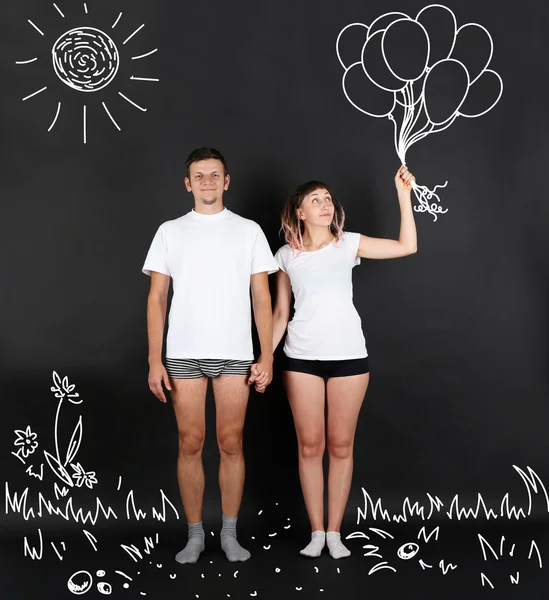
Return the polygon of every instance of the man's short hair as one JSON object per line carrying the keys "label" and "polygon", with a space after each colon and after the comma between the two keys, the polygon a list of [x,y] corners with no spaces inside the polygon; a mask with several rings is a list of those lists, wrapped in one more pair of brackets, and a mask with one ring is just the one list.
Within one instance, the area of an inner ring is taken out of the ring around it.
{"label": "man's short hair", "polygon": [[227,175],[228,172],[226,160],[223,156],[217,149],[209,147],[202,147],[192,151],[189,155],[186,160],[186,176],[189,177],[189,169],[191,164],[199,161],[211,159],[215,159],[219,160],[223,164],[224,170],[224,175]]}

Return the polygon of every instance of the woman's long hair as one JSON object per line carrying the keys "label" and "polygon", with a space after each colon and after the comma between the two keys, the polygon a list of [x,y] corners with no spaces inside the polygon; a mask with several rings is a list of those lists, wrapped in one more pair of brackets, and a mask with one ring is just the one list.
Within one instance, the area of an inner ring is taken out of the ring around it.
{"label": "woman's long hair", "polygon": [[328,186],[322,182],[313,180],[298,186],[292,194],[286,200],[282,213],[282,224],[279,232],[284,232],[284,237],[287,244],[294,250],[303,251],[303,240],[302,238],[305,228],[304,222],[297,215],[297,211],[301,206],[304,199],[308,194],[320,189],[325,189],[330,194],[334,208],[334,215],[329,227],[337,242],[343,233],[343,228],[345,217],[343,208]]}

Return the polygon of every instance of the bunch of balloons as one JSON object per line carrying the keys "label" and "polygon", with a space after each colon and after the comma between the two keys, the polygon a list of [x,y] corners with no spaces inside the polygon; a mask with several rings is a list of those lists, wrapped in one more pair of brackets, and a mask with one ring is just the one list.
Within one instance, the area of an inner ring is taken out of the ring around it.
{"label": "bunch of balloons", "polygon": [[[480,24],[468,23],[458,27],[454,13],[445,6],[434,4],[421,9],[415,18],[400,12],[391,12],[378,17],[368,26],[361,23],[352,23],[341,29],[336,42],[336,53],[343,68],[342,87],[347,100],[360,111],[370,116],[380,118],[386,117],[393,122],[395,149],[402,164],[406,164],[406,153],[411,146],[431,134],[446,130],[458,117],[477,118],[489,112],[498,102],[503,92],[503,82],[499,74],[489,68],[493,53],[493,43],[489,32]],[[431,190],[414,182],[413,187],[419,206],[413,206],[417,212],[429,212],[436,221],[438,214],[448,212],[440,206],[440,199],[436,192],[438,185]]]}

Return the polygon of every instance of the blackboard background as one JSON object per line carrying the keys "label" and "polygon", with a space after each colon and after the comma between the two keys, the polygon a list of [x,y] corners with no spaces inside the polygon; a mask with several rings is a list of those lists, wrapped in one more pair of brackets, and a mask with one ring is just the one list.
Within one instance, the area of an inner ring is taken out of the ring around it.
{"label": "blackboard background", "polygon": [[[56,402],[50,389],[53,370],[69,378],[82,398],[84,434],[78,460],[99,476],[98,488],[78,490],[81,504],[125,502],[116,488],[119,475],[145,506],[157,503],[162,488],[180,510],[175,477],[176,429],[171,407],[159,404],[148,390],[145,308],[149,281],[139,270],[157,225],[190,210],[193,198],[184,191],[184,159],[191,148],[212,144],[226,155],[232,180],[225,205],[262,225],[274,252],[279,246],[279,215],[286,194],[298,183],[314,177],[328,182],[346,207],[346,229],[380,237],[398,237],[399,217],[393,177],[398,167],[389,121],[361,115],[343,96],[334,39],[344,25],[396,10],[415,15],[424,2],[281,2],[271,3],[88,2],[88,16],[79,2],[57,3],[66,16],[62,19],[50,2],[12,1],[5,4],[0,26],[2,51],[2,217],[0,221],[3,264],[1,359],[3,411],[1,444],[3,480],[14,490],[53,496],[51,471],[38,483],[12,454],[15,430],[31,425],[45,448],[52,445]],[[354,296],[367,339],[372,376],[357,432],[354,481],[343,528],[354,530],[363,488],[396,511],[404,499],[436,494],[447,503],[457,493],[464,504],[476,504],[478,492],[497,506],[507,491],[516,505],[527,506],[526,490],[513,466],[531,467],[545,482],[549,477],[548,406],[548,218],[546,174],[548,160],[547,6],[539,1],[514,2],[447,2],[461,24],[472,20],[487,27],[495,43],[491,66],[503,76],[504,94],[494,109],[479,119],[458,119],[450,129],[414,145],[406,159],[421,184],[449,183],[441,198],[449,211],[435,222],[428,214],[417,214],[419,253],[394,261],[364,261],[354,272]],[[247,480],[240,521],[244,532],[259,527],[257,512],[278,501],[297,524],[287,552],[295,554],[308,534],[297,473],[296,442],[279,369],[266,395],[251,395],[245,434]],[[23,557],[23,535],[81,535],[82,526],[51,515],[28,521],[6,509],[1,521],[6,543],[6,598],[63,597],[71,570],[49,550],[40,563]],[[53,74],[49,54],[53,41],[68,28],[89,23],[122,41],[144,22],[146,26],[124,46],[120,71],[112,85],[95,94],[81,94],[63,85]],[[220,516],[212,398],[208,397],[207,484],[204,519],[215,531]],[[114,536],[152,527],[149,520],[130,523],[122,520],[99,522],[95,531]],[[525,527],[547,524],[548,504],[537,496]],[[184,523],[172,521],[166,562],[185,536]],[[71,405],[63,414],[68,437],[75,422]],[[349,590],[361,590],[359,556]],[[105,100],[123,131],[117,131],[102,110]],[[88,110],[87,144],[82,140],[82,104]],[[46,585],[38,587],[32,569],[49,573]],[[148,111],[138,111],[115,93],[120,90]],[[56,126],[47,133],[59,100],[64,105]],[[130,75],[158,78],[159,82],[130,82]],[[210,597],[226,597],[222,583],[215,584]],[[140,61],[128,59],[158,47],[158,52]],[[538,587],[523,588],[524,597],[538,598]],[[440,593],[450,594],[449,578],[441,578]],[[20,100],[45,85],[48,90],[24,102]],[[40,59],[26,66],[14,62],[36,56]],[[46,35],[40,36],[26,20],[35,22]],[[164,596],[179,593],[174,581]],[[124,13],[116,29],[110,29],[120,11]],[[399,572],[391,584],[407,582]],[[473,593],[485,592],[476,580]]]}

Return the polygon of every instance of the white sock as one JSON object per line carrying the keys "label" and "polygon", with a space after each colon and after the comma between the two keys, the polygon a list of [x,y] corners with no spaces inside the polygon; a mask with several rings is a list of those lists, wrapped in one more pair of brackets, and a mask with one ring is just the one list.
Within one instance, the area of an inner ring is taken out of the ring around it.
{"label": "white sock", "polygon": [[320,556],[325,545],[326,537],[325,531],[321,530],[313,531],[311,538],[311,542],[303,549],[300,552],[301,555],[312,557],[316,557]]}
{"label": "white sock", "polygon": [[340,532],[333,531],[329,531],[326,535],[326,539],[329,552],[332,558],[338,559],[350,556],[351,553],[349,549],[345,547],[340,538]]}

